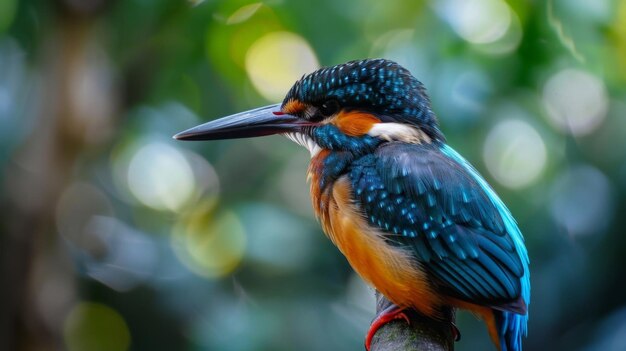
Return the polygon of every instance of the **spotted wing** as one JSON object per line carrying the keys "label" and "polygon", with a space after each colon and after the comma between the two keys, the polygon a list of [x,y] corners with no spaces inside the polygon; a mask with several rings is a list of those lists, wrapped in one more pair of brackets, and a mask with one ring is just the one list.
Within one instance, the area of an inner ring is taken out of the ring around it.
{"label": "spotted wing", "polygon": [[499,210],[488,194],[463,165],[446,155],[438,146],[391,143],[378,149],[376,153],[366,156],[355,163],[350,174],[355,198],[371,224],[383,229],[390,243],[409,249],[417,260],[435,279],[441,289],[456,298],[524,314],[526,307],[522,295],[521,278],[524,274],[526,262],[520,254]]}

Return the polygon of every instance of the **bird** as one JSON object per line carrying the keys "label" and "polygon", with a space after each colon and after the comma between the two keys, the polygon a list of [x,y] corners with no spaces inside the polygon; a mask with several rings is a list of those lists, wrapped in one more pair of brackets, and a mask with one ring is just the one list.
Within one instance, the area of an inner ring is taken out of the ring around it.
{"label": "bird", "polygon": [[173,138],[181,140],[210,140],[244,138],[281,134],[309,150],[311,158],[307,174],[314,211],[325,233],[361,278],[392,302],[391,306],[378,313],[368,330],[365,345],[369,351],[373,336],[381,326],[395,319],[408,319],[407,312],[413,310],[434,320],[441,320],[444,307],[470,310],[486,323],[490,338],[499,351],[520,351],[527,332],[530,285],[529,258],[520,229],[511,213],[493,189],[472,165],[448,144],[433,110],[425,86],[399,63],[385,59],[363,59],[318,69],[296,81],[282,102],[214,120],[176,134]]}

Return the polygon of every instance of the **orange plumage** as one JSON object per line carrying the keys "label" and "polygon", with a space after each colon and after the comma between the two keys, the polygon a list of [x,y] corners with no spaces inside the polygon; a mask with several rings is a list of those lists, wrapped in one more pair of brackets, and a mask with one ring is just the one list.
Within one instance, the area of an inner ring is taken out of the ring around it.
{"label": "orange plumage", "polygon": [[409,252],[386,244],[380,232],[369,226],[351,196],[352,190],[346,177],[340,178],[324,189],[319,189],[318,170],[329,153],[323,151],[312,159],[309,171],[309,178],[311,182],[311,194],[316,214],[322,224],[325,233],[345,256],[351,265],[360,276],[386,296],[398,306],[403,307],[413,308],[428,316],[437,317],[438,308],[442,303],[440,297],[436,295],[420,265],[413,261]]}
{"label": "orange plumage", "polygon": [[336,126],[345,134],[351,136],[361,136],[366,134],[371,129],[374,124],[382,122],[381,120],[371,114],[358,111],[352,111],[348,112],[342,111],[330,122]]}

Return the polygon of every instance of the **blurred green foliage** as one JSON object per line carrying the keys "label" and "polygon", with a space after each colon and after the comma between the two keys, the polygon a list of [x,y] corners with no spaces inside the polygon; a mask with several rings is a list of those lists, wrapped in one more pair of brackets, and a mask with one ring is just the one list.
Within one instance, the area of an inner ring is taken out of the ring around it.
{"label": "blurred green foliage", "polygon": [[[341,255],[323,235],[310,208],[305,173],[309,154],[281,137],[205,143],[181,143],[170,139],[175,132],[219,116],[274,102],[296,79],[318,67],[366,57],[385,57],[403,63],[427,86],[447,140],[481,171],[511,209],[525,235],[531,259],[533,293],[526,350],[623,350],[626,346],[626,290],[622,267],[626,266],[625,210],[626,172],[626,2],[617,0],[532,2],[523,0],[363,1],[226,1],[2,0],[0,4],[0,160],[2,169],[4,306],[8,309],[2,334],[15,349],[62,348],[73,350],[359,350],[375,308],[373,294],[354,274]],[[464,337],[457,350],[491,349],[485,328],[470,315],[460,314],[457,321]]]}

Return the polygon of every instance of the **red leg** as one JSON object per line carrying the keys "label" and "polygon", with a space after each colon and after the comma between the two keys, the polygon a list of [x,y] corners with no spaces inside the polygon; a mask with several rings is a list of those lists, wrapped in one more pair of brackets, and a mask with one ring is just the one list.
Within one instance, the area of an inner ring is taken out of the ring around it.
{"label": "red leg", "polygon": [[377,314],[377,315],[371,324],[365,340],[365,346],[367,351],[371,350],[370,349],[372,340],[377,331],[384,325],[394,320],[399,319],[404,319],[409,325],[410,323],[409,317],[405,314],[403,309],[395,305],[391,305],[384,310]]}

